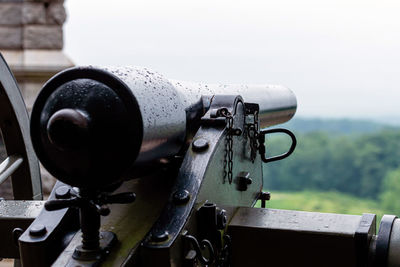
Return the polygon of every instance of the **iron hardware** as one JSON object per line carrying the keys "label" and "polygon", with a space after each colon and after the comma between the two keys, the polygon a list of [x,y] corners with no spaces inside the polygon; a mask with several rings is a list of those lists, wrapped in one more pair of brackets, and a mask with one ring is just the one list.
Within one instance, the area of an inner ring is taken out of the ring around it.
{"label": "iron hardware", "polygon": [[[202,264],[207,265],[211,264],[214,262],[215,258],[214,250],[212,245],[210,241],[206,239],[204,239],[199,243],[195,237],[187,234],[186,233],[183,237],[193,248],[196,252],[196,257]],[[207,259],[204,255],[203,256],[202,250],[204,250],[207,249],[209,255]]]}
{"label": "iron hardware", "polygon": [[266,201],[269,201],[271,197],[271,193],[269,192],[260,192],[258,199],[259,200],[261,200],[261,208],[265,208],[266,206]]}
{"label": "iron hardware", "polygon": [[253,121],[248,123],[246,122],[245,126],[246,128],[248,137],[250,141],[251,155],[251,160],[253,164],[256,158],[257,152],[259,148],[259,140],[258,142],[259,134],[259,120],[258,116],[259,112],[259,105],[254,103],[245,103],[245,109],[247,118],[252,116]]}
{"label": "iron hardware", "polygon": [[240,172],[237,177],[237,189],[240,191],[246,191],[248,187],[252,182],[252,179],[250,177],[250,173],[248,172]]}
{"label": "iron hardware", "polygon": [[[260,131],[259,138],[259,146],[260,144],[259,151],[260,155],[263,162],[266,163],[283,159],[287,157],[292,154],[295,149],[297,142],[295,135],[290,131],[286,129],[280,128],[275,128],[277,129],[272,129],[268,130]],[[277,156],[269,157],[267,158],[265,154],[266,150],[265,145],[265,136],[271,133],[282,133],[286,134],[291,138],[292,142],[291,146],[287,152]]]}

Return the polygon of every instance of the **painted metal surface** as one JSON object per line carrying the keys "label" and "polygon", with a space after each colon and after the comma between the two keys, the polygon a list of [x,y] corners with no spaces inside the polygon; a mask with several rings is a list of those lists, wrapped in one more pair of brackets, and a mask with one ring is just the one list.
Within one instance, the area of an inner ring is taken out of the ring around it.
{"label": "painted metal surface", "polygon": [[129,266],[134,262],[138,261],[137,249],[144,238],[160,215],[164,207],[170,193],[171,183],[174,178],[169,171],[166,171],[161,169],[155,169],[142,179],[136,179],[125,182],[121,188],[116,191],[117,192],[131,191],[136,192],[137,197],[134,203],[127,205],[110,205],[111,211],[110,215],[102,218],[102,222],[101,231],[113,231],[117,235],[118,241],[117,246],[113,247],[102,266],[118,266],[125,265]]}
{"label": "painted metal surface", "polygon": [[[147,69],[130,67],[110,68],[83,67],[67,70],[54,77],[45,85],[34,106],[32,116],[32,137],[37,148],[44,144],[44,148],[38,149],[39,155],[46,159],[45,167],[56,160],[47,150],[49,149],[59,156],[54,169],[64,169],[63,181],[71,185],[99,190],[120,181],[121,168],[129,165],[118,166],[118,171],[113,168],[114,161],[136,157],[134,165],[139,166],[154,160],[177,155],[196,132],[192,144],[188,146],[183,162],[179,158],[170,158],[165,166],[174,172],[169,176],[161,165],[152,165],[155,173],[144,179],[136,179],[124,184],[120,190],[131,190],[138,195],[134,204],[113,207],[110,215],[102,219],[102,230],[115,232],[119,239],[118,246],[114,247],[104,265],[129,265],[139,261],[146,266],[178,264],[182,259],[182,243],[179,237],[183,229],[192,229],[190,234],[197,234],[194,225],[196,208],[211,201],[219,206],[250,206],[254,204],[262,187],[262,169],[260,156],[251,154],[250,142],[246,127],[245,101],[265,102],[259,114],[263,127],[290,119],[295,114],[296,100],[292,92],[286,88],[273,86],[215,86],[212,90],[206,86],[193,86],[189,89],[182,83],[175,83]],[[134,146],[128,145],[131,156],[126,153],[110,153],[111,149],[103,149],[94,143],[89,146],[84,142],[59,142],[53,141],[58,138],[57,132],[49,134],[49,130],[55,130],[53,121],[69,121],[78,134],[82,129],[84,138],[95,136],[99,141],[111,144],[119,138],[115,135],[121,134],[121,144],[133,140]],[[139,133],[127,137],[120,127],[114,135],[99,137],[100,130],[107,130],[113,116]],[[224,175],[227,150],[226,139],[235,130],[230,149],[232,181],[228,181]],[[221,108],[227,109],[234,118],[229,122],[232,129],[226,129],[226,117],[214,117],[214,110]],[[249,182],[244,190],[240,185],[240,173],[245,173]],[[115,170],[114,177],[103,177],[105,173],[99,173],[105,167],[108,172]],[[86,153],[83,162],[72,156],[84,154],[87,148],[90,153]],[[114,115],[116,102],[125,109]],[[99,154],[111,159],[109,162],[96,160]],[[227,209],[228,218],[232,215],[234,209]],[[197,126],[190,126],[191,120],[197,120]],[[68,252],[64,251],[60,257],[65,258]],[[235,94],[236,90],[247,99]],[[68,161],[63,160],[64,154],[68,156]],[[260,95],[271,95],[265,99]],[[124,178],[132,178],[127,173]],[[136,172],[133,177],[141,176]],[[85,115],[76,117],[77,113]]]}
{"label": "painted metal surface", "polygon": [[259,119],[261,127],[266,127],[286,122],[294,116],[297,108],[297,101],[293,92],[289,89],[280,85],[260,85],[210,84],[187,82],[183,81],[169,80],[180,94],[185,106],[193,105],[202,95],[238,95],[242,96],[245,102],[254,103],[258,103],[260,107]]}
{"label": "painted metal surface", "polygon": [[7,152],[8,155],[20,155],[23,159],[23,161],[17,170],[13,173],[12,180],[14,199],[38,200],[42,199],[41,182],[38,161],[34,153],[29,134],[29,120],[26,108],[17,84],[7,64],[0,53],[0,126]]}
{"label": "painted metal surface", "polygon": [[378,235],[376,239],[375,248],[374,262],[374,266],[380,266],[384,267],[387,266],[388,262],[388,257],[391,240],[390,237],[391,239],[392,228],[394,223],[397,218],[397,216],[393,215],[388,215],[384,214],[382,218],[379,229]]}
{"label": "painted metal surface", "polygon": [[[174,155],[178,152],[184,141],[186,130],[186,119],[185,106],[173,85],[163,76],[146,68],[132,67],[106,67],[105,70],[121,79],[130,89],[137,100],[142,118],[143,126],[143,138],[139,156],[136,161],[136,164],[144,163],[157,158]],[[200,96],[197,100],[199,102]]]}
{"label": "painted metal surface", "polygon": [[241,207],[235,214],[228,227],[228,231],[232,238],[232,260],[233,266],[259,266],[260,262],[264,262],[270,266],[352,266],[356,266],[356,252],[354,235],[361,221],[361,216],[284,210],[247,208]]}
{"label": "painted metal surface", "polygon": [[2,238],[0,244],[0,257],[5,258],[19,258],[19,251],[17,245],[17,236],[14,236],[13,231],[14,229],[19,228],[23,231],[28,228],[35,218],[38,216],[42,209],[45,201],[20,201],[9,200],[7,201],[0,201],[0,235]]}
{"label": "painted metal surface", "polygon": [[[18,239],[19,251],[21,259],[22,265],[26,267],[49,266],[57,257],[72,239],[72,235],[77,231],[78,217],[77,209],[67,208],[50,212],[43,208],[41,208],[40,213]],[[64,187],[66,185],[58,181],[55,185],[49,199],[55,199],[55,193],[59,187]]]}
{"label": "painted metal surface", "polygon": [[10,176],[15,172],[22,163],[23,162],[23,158],[20,157],[15,155],[14,155],[7,157],[0,165],[0,184],[1,184]]}
{"label": "painted metal surface", "polygon": [[[79,157],[90,163],[93,159],[93,155],[101,155],[102,151],[92,151],[93,147],[88,149],[91,153],[85,158],[76,153],[69,157],[67,152],[61,153],[53,149],[49,143],[53,140],[47,140],[48,122],[62,109],[76,109],[83,113],[87,113],[87,117],[93,121],[108,121],[104,125],[98,126],[106,130],[112,122],[104,116],[115,111],[115,107],[111,109],[113,101],[117,99],[126,110],[122,111],[114,116],[117,120],[126,115],[125,124],[129,129],[119,131],[121,136],[129,130],[135,129],[131,138],[122,138],[126,144],[130,140],[135,140],[134,144],[127,145],[130,149],[130,154],[124,152],[124,156],[118,155],[118,163],[129,158],[132,165],[140,166],[153,160],[176,155],[186,144],[191,138],[198,128],[191,125],[191,120],[198,119],[208,110],[213,95],[228,94],[232,95],[241,94],[246,102],[253,101],[261,105],[259,117],[263,127],[287,121],[294,115],[297,105],[295,96],[290,90],[281,86],[203,85],[171,81],[161,75],[146,68],[130,67],[77,67],[63,71],[55,76],[45,84],[36,101],[32,113],[32,138],[34,142],[36,152],[44,165],[55,177],[64,178],[72,174],[60,172],[61,165],[53,164],[52,159],[59,157],[61,162],[65,162],[64,157],[68,157],[68,161],[73,164],[75,169],[83,169],[78,173],[93,172],[94,168],[88,170],[75,163],[73,159]],[[104,136],[103,141],[106,145],[113,139],[118,139],[110,133],[111,139]],[[123,172],[114,167],[114,174]],[[121,164],[121,168],[129,168],[128,164]],[[89,141],[96,138],[89,133]],[[100,87],[105,89],[96,94]],[[94,101],[98,94],[102,96]],[[79,151],[87,149],[85,145]],[[105,164],[99,164],[104,168]],[[101,176],[100,172],[97,177]]]}
{"label": "painted metal surface", "polygon": [[400,220],[396,219],[393,224],[391,233],[390,238],[390,243],[388,252],[387,265],[389,267],[399,267],[400,265]]}
{"label": "painted metal surface", "polygon": [[368,266],[370,248],[373,237],[376,233],[376,215],[372,214],[364,213],[361,218],[360,223],[355,233],[354,238],[355,242],[357,263],[357,267],[363,267]]}
{"label": "painted metal surface", "polygon": [[[248,142],[244,134],[235,139],[234,156],[235,164],[233,168],[234,176],[244,170],[249,170],[254,176],[254,183],[247,191],[239,191],[235,180],[231,185],[224,179],[223,170],[223,164],[226,146],[225,141],[227,131],[225,127],[225,118],[212,118],[210,111],[221,107],[227,108],[230,113],[235,114],[234,126],[243,128],[245,120],[243,102],[242,98],[237,96],[216,96],[211,105],[210,110],[202,119],[203,123],[196,135],[184,158],[167,204],[160,217],[154,225],[142,244],[141,253],[144,266],[153,266],[158,265],[167,266],[177,264],[181,261],[182,244],[179,235],[184,228],[193,223],[196,217],[195,210],[205,202],[215,203],[222,206],[227,205],[234,206],[238,205],[249,206],[254,203],[262,186],[262,176],[261,163],[259,157],[252,165],[249,153]],[[190,193],[190,199],[183,204],[174,202],[174,193],[186,190]],[[193,148],[193,142],[200,139],[207,141],[208,145],[206,149],[199,151]],[[160,240],[154,237],[166,233],[166,240]],[[152,257],[153,253],[159,253],[160,257]]]}
{"label": "painted metal surface", "polygon": [[[226,176],[224,179],[224,163],[226,150],[225,141],[227,132],[225,131],[223,136],[218,141],[213,150],[212,158],[209,159],[207,168],[204,174],[203,181],[196,202],[201,203],[208,201],[223,206],[252,206],[255,202],[259,193],[262,188],[262,164],[258,154],[252,164],[251,157],[250,141],[244,128],[245,119],[244,108],[244,104],[242,98],[235,103],[235,111],[231,110],[234,115],[233,126],[234,129],[238,128],[242,130],[242,134],[238,136],[233,135],[233,169],[232,167],[233,180],[230,185]],[[248,189],[244,191],[239,190],[240,185],[239,176],[240,172],[249,172],[252,183],[248,185]],[[198,138],[205,138],[210,141],[213,138],[207,137],[207,130],[203,131],[199,131],[194,140]],[[195,157],[193,160],[194,163],[200,161]]]}

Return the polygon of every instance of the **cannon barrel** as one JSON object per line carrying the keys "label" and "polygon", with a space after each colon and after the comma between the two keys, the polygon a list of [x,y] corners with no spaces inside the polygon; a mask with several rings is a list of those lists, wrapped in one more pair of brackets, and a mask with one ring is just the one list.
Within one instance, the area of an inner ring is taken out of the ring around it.
{"label": "cannon barrel", "polygon": [[87,186],[95,188],[104,188],[123,179],[124,173],[129,167],[176,155],[190,138],[189,129],[190,120],[199,119],[208,109],[213,95],[241,95],[246,102],[254,102],[260,105],[259,117],[261,126],[264,127],[287,121],[294,115],[297,105],[295,96],[290,90],[282,86],[209,85],[169,80],[157,73],[144,68],[126,67],[77,67],[63,71],[56,75],[45,84],[34,105],[31,117],[31,135],[35,151],[46,169],[63,182],[76,186]]}

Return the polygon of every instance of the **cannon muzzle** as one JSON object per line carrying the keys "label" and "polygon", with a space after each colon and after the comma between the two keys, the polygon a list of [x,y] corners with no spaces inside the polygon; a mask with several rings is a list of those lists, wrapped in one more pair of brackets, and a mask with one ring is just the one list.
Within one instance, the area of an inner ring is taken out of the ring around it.
{"label": "cannon muzzle", "polygon": [[214,95],[241,95],[246,102],[254,102],[260,105],[259,119],[262,128],[287,121],[294,115],[297,105],[295,95],[288,89],[281,86],[259,85],[250,86],[236,85],[209,85],[169,80],[159,74],[144,68],[123,67],[115,68],[75,67],[64,71],[56,75],[45,84],[34,105],[31,118],[31,135],[35,151],[43,164],[49,172],[62,181],[74,186],[101,189],[121,181],[126,170],[132,166],[137,166],[158,159],[176,155],[189,140],[193,129],[193,120],[199,120],[209,108]]}

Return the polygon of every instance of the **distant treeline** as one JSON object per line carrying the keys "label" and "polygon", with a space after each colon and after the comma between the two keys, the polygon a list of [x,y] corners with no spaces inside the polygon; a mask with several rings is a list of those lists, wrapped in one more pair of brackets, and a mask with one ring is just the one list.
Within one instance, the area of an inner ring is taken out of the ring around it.
{"label": "distant treeline", "polygon": [[298,133],[308,133],[318,131],[323,131],[332,135],[342,135],[357,134],[374,133],[381,130],[386,129],[395,129],[396,127],[392,125],[371,121],[366,120],[346,119],[324,119],[314,118],[312,119],[308,118],[296,117],[288,122],[280,126],[291,129]]}
{"label": "distant treeline", "polygon": [[[379,199],[388,187],[383,185],[386,176],[400,167],[400,129],[382,127],[381,125],[372,123],[374,130],[361,123],[356,128],[360,129],[364,127],[365,131],[359,130],[357,134],[351,134],[347,131],[335,131],[335,134],[323,127],[319,127],[320,131],[300,131],[294,128],[298,141],[298,145],[292,156],[281,161],[264,164],[264,187],[269,190],[302,190],[306,189],[328,191],[333,190],[367,198]],[[288,140],[282,137],[271,137],[267,142],[267,148],[273,155],[282,152],[288,145]],[[400,176],[398,180],[400,189]]]}

